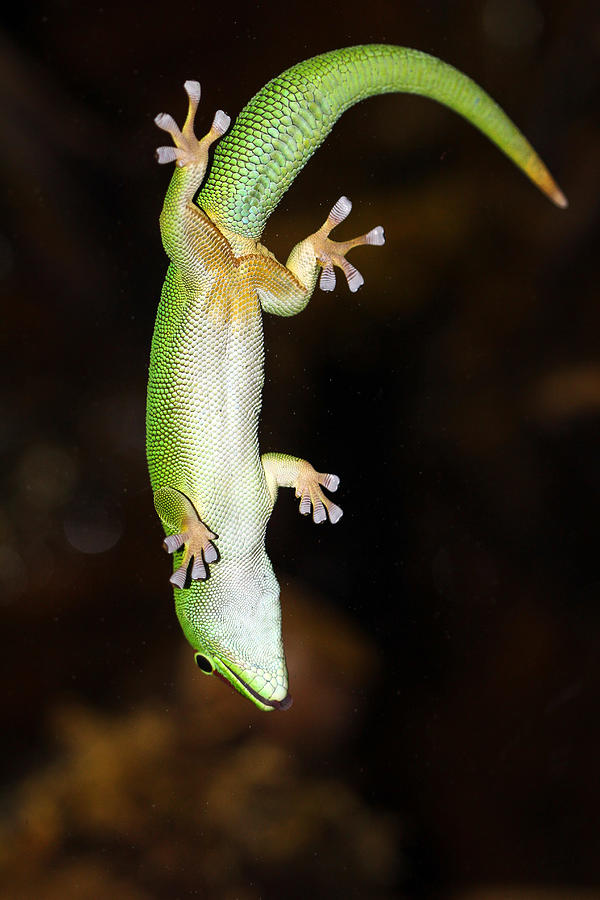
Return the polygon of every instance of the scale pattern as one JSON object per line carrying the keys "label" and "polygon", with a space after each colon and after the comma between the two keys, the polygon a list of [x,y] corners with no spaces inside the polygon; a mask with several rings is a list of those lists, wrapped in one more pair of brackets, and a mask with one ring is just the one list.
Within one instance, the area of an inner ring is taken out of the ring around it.
{"label": "scale pattern", "polygon": [[314,521],[338,521],[342,511],[327,499],[318,485],[334,491],[339,480],[294,457],[268,453],[263,466],[257,444],[264,357],[261,309],[280,315],[294,315],[307,305],[323,266],[322,287],[333,288],[333,262],[345,271],[351,290],[359,286],[363,279],[344,258],[346,250],[363,243],[383,244],[383,231],[379,226],[360,238],[337,245],[328,234],[352,208],[346,197],[339,200],[320,230],[297,245],[283,267],[257,242],[270,212],[345,109],[369,95],[400,91],[422,94],[447,104],[483,131],[559,205],[567,203],[532,148],[497,106],[479,87],[452,67],[424,53],[397,47],[371,45],[335,51],[298,64],[269,83],[243,110],[231,132],[219,142],[209,177],[203,185],[210,146],[227,116],[218,112],[210,133],[199,143],[192,128],[200,91],[197,82],[186,82],[191,109],[182,132],[167,115],[157,116],[157,124],[171,134],[177,148],[159,148],[159,161],[179,161],[167,192],[161,218],[161,235],[170,263],[161,297],[151,349],[147,407],[147,448],[150,477],[177,574],[196,539],[195,554],[213,537],[220,559],[205,559],[210,577],[189,582],[190,569],[175,590],[176,611],[187,639],[224,678],[262,710],[288,707],[288,680],[281,635],[279,588],[264,546],[265,530],[279,486],[293,486],[300,494],[300,512],[308,513],[312,504]]}
{"label": "scale pattern", "polygon": [[[223,659],[223,648],[228,648],[224,662],[267,701],[281,701],[287,696],[287,674],[281,638],[279,589],[264,547],[265,530],[273,503],[260,459],[257,434],[263,379],[263,339],[261,314],[251,266],[242,273],[230,254],[217,241],[210,254],[203,248],[205,267],[213,276],[206,278],[202,293],[187,285],[175,265],[170,265],[159,305],[151,351],[147,409],[147,445],[150,474],[153,490],[171,488],[188,498],[201,519],[218,535],[219,560],[207,581],[193,581],[189,587],[175,590],[176,608],[182,627],[191,644]],[[166,534],[178,532],[182,522],[169,521]],[[183,553],[175,553],[175,568],[181,564]]]}
{"label": "scale pattern", "polygon": [[393,92],[413,93],[434,99],[462,115],[490,139],[545,192],[562,206],[564,198],[548,171],[529,143],[497,104],[471,79],[453,67],[428,54],[408,48],[385,45],[365,45],[331,51],[295,65],[268,83],[243,109],[231,130],[217,146],[210,174],[197,199],[199,206],[210,214],[214,221],[240,234],[258,239],[269,217],[297,175],[330,132],[338,118],[351,106],[368,97]]}

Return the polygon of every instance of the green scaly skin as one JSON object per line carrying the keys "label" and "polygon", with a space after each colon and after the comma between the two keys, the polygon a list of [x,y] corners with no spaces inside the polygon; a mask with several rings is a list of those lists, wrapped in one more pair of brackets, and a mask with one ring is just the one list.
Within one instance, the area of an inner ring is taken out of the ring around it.
{"label": "green scaly skin", "polygon": [[159,306],[151,351],[147,412],[148,463],[157,511],[165,528],[167,549],[174,554],[174,590],[177,615],[202,670],[216,672],[263,710],[284,709],[291,704],[281,633],[279,588],[264,546],[266,528],[279,487],[294,487],[303,515],[312,512],[314,521],[338,521],[342,512],[321,489],[336,490],[338,477],[315,471],[307,461],[281,454],[260,455],[257,437],[264,363],[261,311],[292,316],[307,306],[321,272],[321,287],[330,291],[335,283],[333,265],[343,269],[352,291],[361,286],[362,278],[344,257],[353,246],[383,243],[383,229],[377,228],[355,240],[336,244],[328,234],[350,211],[349,201],[341,197],[322,228],[297,245],[283,267],[259,242],[266,221],[291,183],[346,109],[366,97],[391,92],[415,93],[435,99],[458,112],[483,132],[559,206],[567,206],[564,196],[531,146],[489,96],[458,70],[425,53],[384,44],[339,49],[300,63],[267,84],[244,108],[230,132],[219,141],[207,180],[208,148],[228,128],[228,117],[218,112],[209,134],[199,142],[192,129],[200,92],[196,82],[186,82],[191,107],[181,132],[169,116],[157,116],[157,124],[171,134],[175,147],[158,149],[159,162],[177,162],[161,215],[161,234],[170,262]]}

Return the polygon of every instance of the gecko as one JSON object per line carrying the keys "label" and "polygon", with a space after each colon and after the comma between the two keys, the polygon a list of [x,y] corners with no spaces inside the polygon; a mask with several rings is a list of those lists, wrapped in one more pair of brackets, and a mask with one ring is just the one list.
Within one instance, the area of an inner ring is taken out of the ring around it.
{"label": "gecko", "polygon": [[286,710],[291,704],[281,626],[279,586],[265,547],[265,532],[280,487],[293,488],[302,515],[311,515],[315,523],[340,521],[342,510],[328,495],[338,489],[339,477],[295,456],[277,452],[260,453],[258,431],[264,373],[262,312],[289,317],[302,312],[317,286],[331,292],[336,286],[335,268],[341,269],[352,293],[363,285],[363,277],[347,258],[348,251],[362,245],[382,246],[385,239],[381,225],[352,240],[338,242],[329,235],[352,211],[348,197],[338,198],[321,227],[293,248],[284,266],[260,241],[264,226],[279,201],[345,110],[367,97],[394,92],[418,94],[442,103],[464,117],[497,145],[559,207],[567,207],[566,198],[528,141],[491,97],[466,75],[440,59],[417,50],[385,44],[372,44],[333,50],[298,63],[267,83],[246,105],[230,130],[230,116],[218,109],[207,134],[198,140],[194,127],[201,94],[198,81],[185,81],[189,109],[181,130],[171,115],[160,113],[154,121],[173,141],[155,151],[158,163],[175,165],[160,217],[161,240],[169,260],[152,339],[147,396],[147,457],[155,507],[165,532],[164,547],[173,557],[172,582],[176,613],[201,671],[221,677],[262,711]]}

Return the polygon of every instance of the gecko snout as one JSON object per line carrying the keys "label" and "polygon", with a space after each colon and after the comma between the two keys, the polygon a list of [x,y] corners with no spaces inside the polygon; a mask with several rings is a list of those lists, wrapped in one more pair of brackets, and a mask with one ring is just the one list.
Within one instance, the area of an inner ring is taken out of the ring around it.
{"label": "gecko snout", "polygon": [[294,700],[289,694],[277,699],[265,696],[255,689],[235,670],[221,660],[219,665],[212,660],[206,653],[198,651],[194,655],[194,659],[198,667],[204,674],[211,675],[215,674],[222,680],[239,691],[242,687],[242,692],[264,709],[288,710],[292,705]]}

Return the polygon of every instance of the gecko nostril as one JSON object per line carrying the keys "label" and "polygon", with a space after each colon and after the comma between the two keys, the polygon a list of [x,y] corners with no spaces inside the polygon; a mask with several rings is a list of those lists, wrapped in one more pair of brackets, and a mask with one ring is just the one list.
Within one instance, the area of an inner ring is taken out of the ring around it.
{"label": "gecko nostril", "polygon": [[211,675],[214,671],[214,667],[211,661],[207,657],[200,653],[196,653],[194,657],[196,663],[200,670],[206,674]]}

